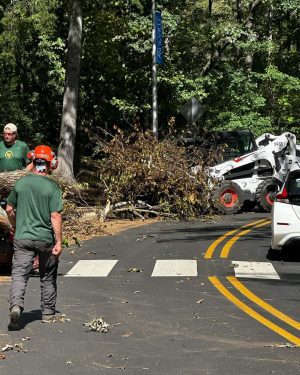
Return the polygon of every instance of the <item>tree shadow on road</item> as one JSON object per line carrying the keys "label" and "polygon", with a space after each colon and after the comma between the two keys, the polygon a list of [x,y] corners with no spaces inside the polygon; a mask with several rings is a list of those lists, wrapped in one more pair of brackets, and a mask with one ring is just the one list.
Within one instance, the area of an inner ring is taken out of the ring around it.
{"label": "tree shadow on road", "polygon": [[[240,228],[244,223],[240,223],[232,225],[223,223],[214,225],[215,224],[205,225],[196,223],[192,223],[190,228],[185,225],[172,228],[162,228],[156,232],[157,235],[162,237],[155,242],[159,243],[176,242],[180,241],[189,242],[203,240],[214,240],[218,237],[232,230],[236,229],[237,234]],[[238,240],[242,241],[242,240],[246,241],[253,239],[266,238],[266,231],[270,231],[270,226],[266,225],[265,227],[259,228],[248,228],[254,231],[250,233],[245,237],[242,237]],[[166,238],[163,236],[172,236],[171,238]],[[249,223],[249,219],[244,222]]]}

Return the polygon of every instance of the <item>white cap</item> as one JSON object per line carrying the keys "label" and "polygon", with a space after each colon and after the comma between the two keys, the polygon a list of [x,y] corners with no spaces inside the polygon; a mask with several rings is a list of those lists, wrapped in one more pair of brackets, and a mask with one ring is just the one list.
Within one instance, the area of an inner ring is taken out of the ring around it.
{"label": "white cap", "polygon": [[16,125],[12,123],[7,123],[9,124],[6,124],[3,131],[8,131],[15,132],[16,134],[17,130],[17,126]]}

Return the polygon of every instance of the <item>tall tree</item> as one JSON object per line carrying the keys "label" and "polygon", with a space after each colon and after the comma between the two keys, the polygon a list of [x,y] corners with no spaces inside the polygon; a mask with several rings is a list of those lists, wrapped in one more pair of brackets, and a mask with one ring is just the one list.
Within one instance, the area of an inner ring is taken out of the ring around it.
{"label": "tall tree", "polygon": [[[83,8],[83,34],[88,36],[83,40],[80,70],[80,109],[77,117],[77,106],[76,69],[79,69],[80,46],[77,42],[77,60],[71,57],[72,41],[70,36],[68,60],[76,66],[72,74],[69,62],[67,79],[65,73],[67,35],[68,37],[70,9],[76,2],[69,0],[1,0],[0,5],[0,122],[15,121],[20,127],[21,135],[34,143],[47,142],[54,146],[59,143],[60,128],[62,130],[60,148],[61,167],[66,166],[62,173],[69,177],[73,171],[74,142],[76,135],[76,118],[80,118],[81,133],[80,142],[83,152],[91,153],[95,150],[89,131],[99,135],[101,127],[111,133],[115,131],[115,125],[125,130],[132,130],[131,124],[138,124],[148,128],[151,102],[151,0],[89,0],[79,3]],[[299,0],[181,0],[159,0],[156,8],[162,12],[165,43],[165,55],[164,64],[158,67],[159,129],[166,129],[170,118],[176,118],[176,130],[188,130],[186,122],[180,114],[180,110],[186,101],[193,96],[202,102],[207,110],[196,125],[210,129],[250,129],[259,134],[263,132],[277,132],[288,128],[299,135],[300,82],[299,75],[300,53]],[[63,120],[61,116],[64,87],[66,87],[64,105]]]}
{"label": "tall tree", "polygon": [[0,123],[9,122],[15,122],[19,127],[21,137],[33,146],[39,143],[47,142],[53,145],[58,143],[60,125],[61,99],[63,92],[65,71],[64,66],[65,52],[65,41],[68,27],[64,20],[58,20],[57,13],[61,6],[61,0],[49,0],[23,1],[19,0],[13,1],[0,1]]}
{"label": "tall tree", "polygon": [[57,174],[67,180],[74,181],[74,173],[73,169],[74,161],[75,144],[77,125],[78,97],[79,89],[80,62],[82,38],[82,9],[80,0],[72,0],[72,8],[68,38],[68,47],[67,60],[66,75],[65,90],[63,100],[63,106],[60,137],[60,142],[58,150],[58,157],[60,162]]}

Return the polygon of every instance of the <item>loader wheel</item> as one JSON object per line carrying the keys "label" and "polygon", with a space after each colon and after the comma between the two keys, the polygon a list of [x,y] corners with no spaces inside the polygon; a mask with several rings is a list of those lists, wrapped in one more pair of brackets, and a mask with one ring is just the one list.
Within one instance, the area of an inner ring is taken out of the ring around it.
{"label": "loader wheel", "polygon": [[256,194],[256,200],[258,205],[263,211],[267,212],[271,212],[272,207],[274,203],[275,199],[276,192],[278,191],[279,185],[271,179],[267,179],[260,183],[261,184],[257,187]]}
{"label": "loader wheel", "polygon": [[243,193],[240,187],[236,184],[229,181],[224,181],[216,190],[214,194],[214,198],[215,206],[218,212],[222,214],[232,214],[237,213],[240,209],[243,203]]}

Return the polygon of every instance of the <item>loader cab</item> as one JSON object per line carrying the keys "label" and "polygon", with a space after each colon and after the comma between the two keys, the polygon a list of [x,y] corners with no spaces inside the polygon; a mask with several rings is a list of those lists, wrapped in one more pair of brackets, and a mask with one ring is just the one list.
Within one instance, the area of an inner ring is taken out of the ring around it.
{"label": "loader cab", "polygon": [[249,153],[255,151],[259,147],[257,147],[253,133],[249,131],[218,131],[211,134],[214,136],[216,144],[225,146],[223,154],[223,159],[224,161],[232,159]]}
{"label": "loader cab", "polygon": [[242,131],[238,130],[236,131],[217,131],[207,132],[200,136],[187,137],[180,140],[180,144],[187,146],[193,146],[201,148],[207,150],[216,149],[219,145],[224,150],[220,156],[220,162],[230,160],[235,158],[257,150],[257,147],[253,133],[249,131]]}

